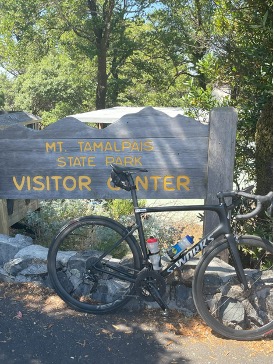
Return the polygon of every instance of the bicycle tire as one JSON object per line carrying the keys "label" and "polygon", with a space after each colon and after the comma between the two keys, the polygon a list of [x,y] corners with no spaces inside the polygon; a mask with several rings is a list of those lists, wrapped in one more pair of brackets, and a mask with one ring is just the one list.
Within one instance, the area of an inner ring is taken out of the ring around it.
{"label": "bicycle tire", "polygon": [[[49,249],[48,256],[48,273],[53,287],[58,295],[72,308],[79,311],[96,314],[103,314],[114,311],[127,303],[134,294],[134,280],[141,268],[141,253],[134,236],[128,236],[124,239],[128,232],[125,227],[111,219],[105,217],[89,216],[72,220],[62,228],[54,239]],[[111,254],[107,255],[98,261],[97,259],[112,248]],[[114,244],[120,239],[123,241],[118,246],[114,247]],[[126,273],[131,278],[130,282],[124,279]],[[113,275],[115,274],[123,275],[123,279]]]}
{"label": "bicycle tire", "polygon": [[[198,312],[205,322],[217,333],[227,338],[239,340],[253,340],[265,337],[269,335],[273,332],[272,314],[273,308],[273,263],[272,256],[273,246],[269,241],[255,236],[243,236],[238,239],[238,247],[242,252],[242,261],[247,279],[249,288],[248,293],[244,291],[238,279],[234,268],[230,265],[223,262],[218,256],[228,248],[228,243],[226,239],[214,243],[203,256],[196,267],[193,283],[193,298]],[[257,252],[257,257],[253,254]],[[250,258],[249,263],[246,260]]]}

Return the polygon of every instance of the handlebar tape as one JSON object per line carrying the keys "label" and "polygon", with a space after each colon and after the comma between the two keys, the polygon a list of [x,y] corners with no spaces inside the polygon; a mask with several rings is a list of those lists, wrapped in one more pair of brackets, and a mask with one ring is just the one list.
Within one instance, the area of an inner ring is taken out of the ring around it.
{"label": "handlebar tape", "polygon": [[235,219],[240,220],[245,219],[249,219],[257,215],[260,211],[262,207],[262,204],[265,202],[271,201],[272,204],[273,196],[273,192],[269,192],[268,194],[264,196],[258,195],[251,195],[247,193],[240,191],[235,194],[249,199],[251,199],[257,201],[257,205],[255,209],[249,213],[241,215],[236,215]]}

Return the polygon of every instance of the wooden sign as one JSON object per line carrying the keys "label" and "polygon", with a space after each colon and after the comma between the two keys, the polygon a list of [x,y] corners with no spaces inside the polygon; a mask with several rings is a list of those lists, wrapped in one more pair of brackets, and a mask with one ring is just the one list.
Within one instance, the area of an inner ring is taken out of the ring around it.
{"label": "wooden sign", "polygon": [[152,108],[148,107],[135,114],[129,114],[102,130],[90,127],[73,118],[69,117],[62,119],[42,130],[36,131],[18,125],[10,127],[0,132],[0,198],[17,199],[25,198],[40,199],[63,198],[130,198],[130,194],[126,191],[115,188],[110,181],[111,163],[128,166],[147,168],[149,173],[136,173],[135,177],[139,198],[205,198],[207,189],[209,126],[187,117],[180,115],[173,118]]}

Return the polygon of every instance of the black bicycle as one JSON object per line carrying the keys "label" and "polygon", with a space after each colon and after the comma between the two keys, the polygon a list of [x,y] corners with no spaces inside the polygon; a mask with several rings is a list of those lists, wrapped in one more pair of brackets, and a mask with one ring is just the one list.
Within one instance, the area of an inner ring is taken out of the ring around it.
{"label": "black bicycle", "polygon": [[[264,196],[250,194],[252,188],[248,188],[243,191],[223,192],[218,193],[219,204],[163,207],[139,207],[134,180],[132,174],[148,171],[144,169],[112,165],[111,179],[115,185],[131,192],[134,209],[135,223],[128,228],[118,222],[103,216],[92,216],[75,218],[63,226],[51,244],[48,255],[48,272],[53,286],[59,296],[74,309],[94,314],[105,314],[124,306],[132,297],[140,297],[145,300],[157,302],[163,310],[168,309],[165,301],[166,279],[176,268],[182,267],[193,257],[203,250],[203,253],[196,268],[192,285],[193,297],[198,313],[214,331],[228,338],[243,340],[250,340],[264,337],[272,333],[273,276],[272,271],[272,243],[257,236],[236,236],[231,225],[230,212],[245,199],[253,200],[256,207],[249,214],[237,215],[235,219],[248,219],[258,214],[263,203],[270,202],[272,207],[272,192]],[[153,270],[143,228],[142,214],[172,211],[202,211],[214,211],[218,216],[220,221],[217,227],[188,249],[183,251],[160,270]],[[220,258],[226,256],[225,262]],[[228,197],[231,203],[225,202]]]}

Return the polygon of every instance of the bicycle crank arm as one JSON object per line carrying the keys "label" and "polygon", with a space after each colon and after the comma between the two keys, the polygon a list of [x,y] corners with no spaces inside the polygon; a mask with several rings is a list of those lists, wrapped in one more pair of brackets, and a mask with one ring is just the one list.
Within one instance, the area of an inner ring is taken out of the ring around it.
{"label": "bicycle crank arm", "polygon": [[148,282],[146,287],[150,294],[159,305],[162,309],[164,311],[166,311],[168,308],[167,304],[165,303],[156,287],[155,287],[153,283],[149,282]]}
{"label": "bicycle crank arm", "polygon": [[137,278],[135,284],[135,288],[138,295],[145,301],[150,302],[156,301],[163,310],[166,311],[168,307],[167,306],[162,297],[163,297],[166,291],[166,284],[165,280],[158,271],[150,270],[145,268],[137,274]]}

